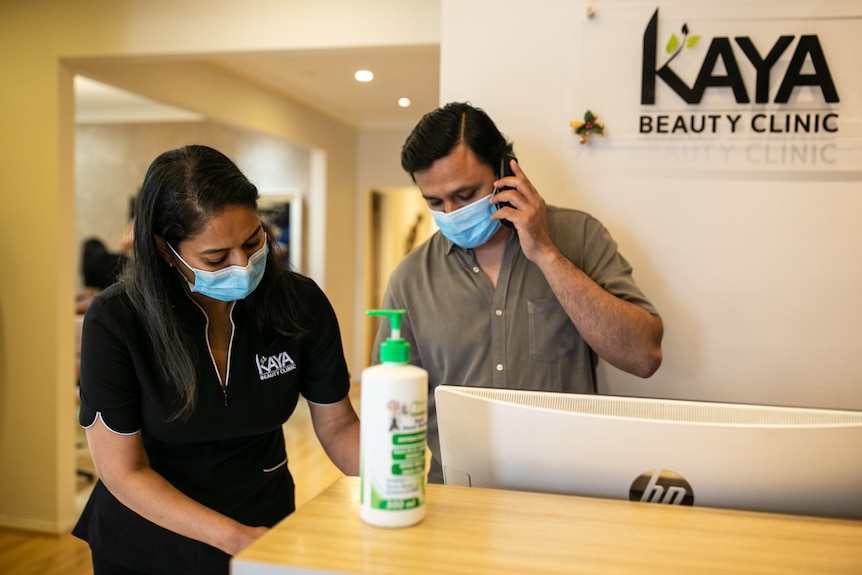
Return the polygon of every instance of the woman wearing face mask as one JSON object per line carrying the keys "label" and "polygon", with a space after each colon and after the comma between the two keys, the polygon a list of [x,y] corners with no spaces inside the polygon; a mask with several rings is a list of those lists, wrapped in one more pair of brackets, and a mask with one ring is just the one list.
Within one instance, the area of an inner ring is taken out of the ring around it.
{"label": "woman wearing face mask", "polygon": [[283,268],[273,256],[272,241],[256,211],[257,190],[226,156],[206,146],[189,146],[163,153],[150,165],[137,201],[133,257],[120,281],[96,297],[85,318],[82,341],[80,417],[100,479],[73,533],[90,543],[95,575],[119,573],[228,574],[229,559],[294,510],[294,484],[287,463],[282,426],[294,410],[301,393],[308,401],[315,430],[330,459],[346,474],[358,474],[359,421],[348,399],[349,379],[335,314],[323,292],[310,280]]}

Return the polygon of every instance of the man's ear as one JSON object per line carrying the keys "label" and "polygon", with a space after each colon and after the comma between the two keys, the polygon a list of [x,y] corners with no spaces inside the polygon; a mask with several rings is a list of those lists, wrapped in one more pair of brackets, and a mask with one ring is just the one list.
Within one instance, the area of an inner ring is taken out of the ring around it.
{"label": "man's ear", "polygon": [[169,248],[166,241],[162,236],[158,235],[154,235],[155,242],[156,248],[160,256],[173,268],[175,261],[175,257],[173,253]]}

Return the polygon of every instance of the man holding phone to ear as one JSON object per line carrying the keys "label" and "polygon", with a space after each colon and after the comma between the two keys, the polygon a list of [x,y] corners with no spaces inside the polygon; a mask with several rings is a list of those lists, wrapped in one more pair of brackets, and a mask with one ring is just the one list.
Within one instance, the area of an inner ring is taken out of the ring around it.
{"label": "man holding phone to ear", "polygon": [[[425,115],[406,140],[401,155],[402,166],[418,186],[440,231],[405,257],[390,277],[382,307],[405,310],[400,333],[411,345],[411,362],[429,371],[429,412],[428,443],[432,456],[428,482],[443,482],[434,405],[434,389],[441,384],[596,394],[596,368],[599,358],[618,368],[641,377],[650,377],[662,363],[663,321],[633,280],[631,267],[617,249],[617,245],[600,222],[585,212],[548,206],[515,160],[511,145],[483,110],[466,103],[450,103]],[[384,323],[376,334],[378,345],[390,331]]]}

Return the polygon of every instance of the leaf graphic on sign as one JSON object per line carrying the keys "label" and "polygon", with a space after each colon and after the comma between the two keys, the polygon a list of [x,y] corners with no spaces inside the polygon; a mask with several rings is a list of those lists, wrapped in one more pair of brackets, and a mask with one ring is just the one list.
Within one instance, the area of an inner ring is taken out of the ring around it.
{"label": "leaf graphic on sign", "polygon": [[665,66],[669,65],[684,49],[691,48],[697,44],[701,37],[696,35],[689,37],[689,29],[686,22],[681,26],[682,40],[679,39],[676,34],[672,34],[665,48],[666,52],[671,55],[667,62],[666,61]]}

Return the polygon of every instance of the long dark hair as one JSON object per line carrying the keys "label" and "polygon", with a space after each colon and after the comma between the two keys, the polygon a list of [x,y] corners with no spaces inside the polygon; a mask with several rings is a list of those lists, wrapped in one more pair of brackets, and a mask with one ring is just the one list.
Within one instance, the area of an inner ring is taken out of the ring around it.
{"label": "long dark hair", "polygon": [[[201,232],[211,217],[220,213],[229,206],[257,207],[258,191],[227,156],[208,146],[191,145],[162,153],[150,165],[136,201],[134,227],[134,254],[124,272],[126,291],[151,340],[158,356],[162,376],[176,387],[180,402],[172,419],[187,419],[195,409],[198,387],[196,366],[199,362],[190,337],[183,328],[172,305],[174,298],[182,294],[182,279],[160,255],[155,236],[160,236],[174,247]],[[263,278],[253,293],[244,300],[260,332],[298,337],[305,333],[303,310],[296,296],[295,282],[305,280],[300,276],[287,270],[275,259],[274,239],[267,229],[269,253]]]}
{"label": "long dark hair", "polygon": [[467,103],[453,102],[425,114],[408,137],[402,147],[401,158],[402,168],[415,180],[414,173],[428,169],[436,160],[449,155],[458,144],[463,143],[479,158],[497,172],[505,155],[514,156],[512,144],[507,140],[484,110]]}

